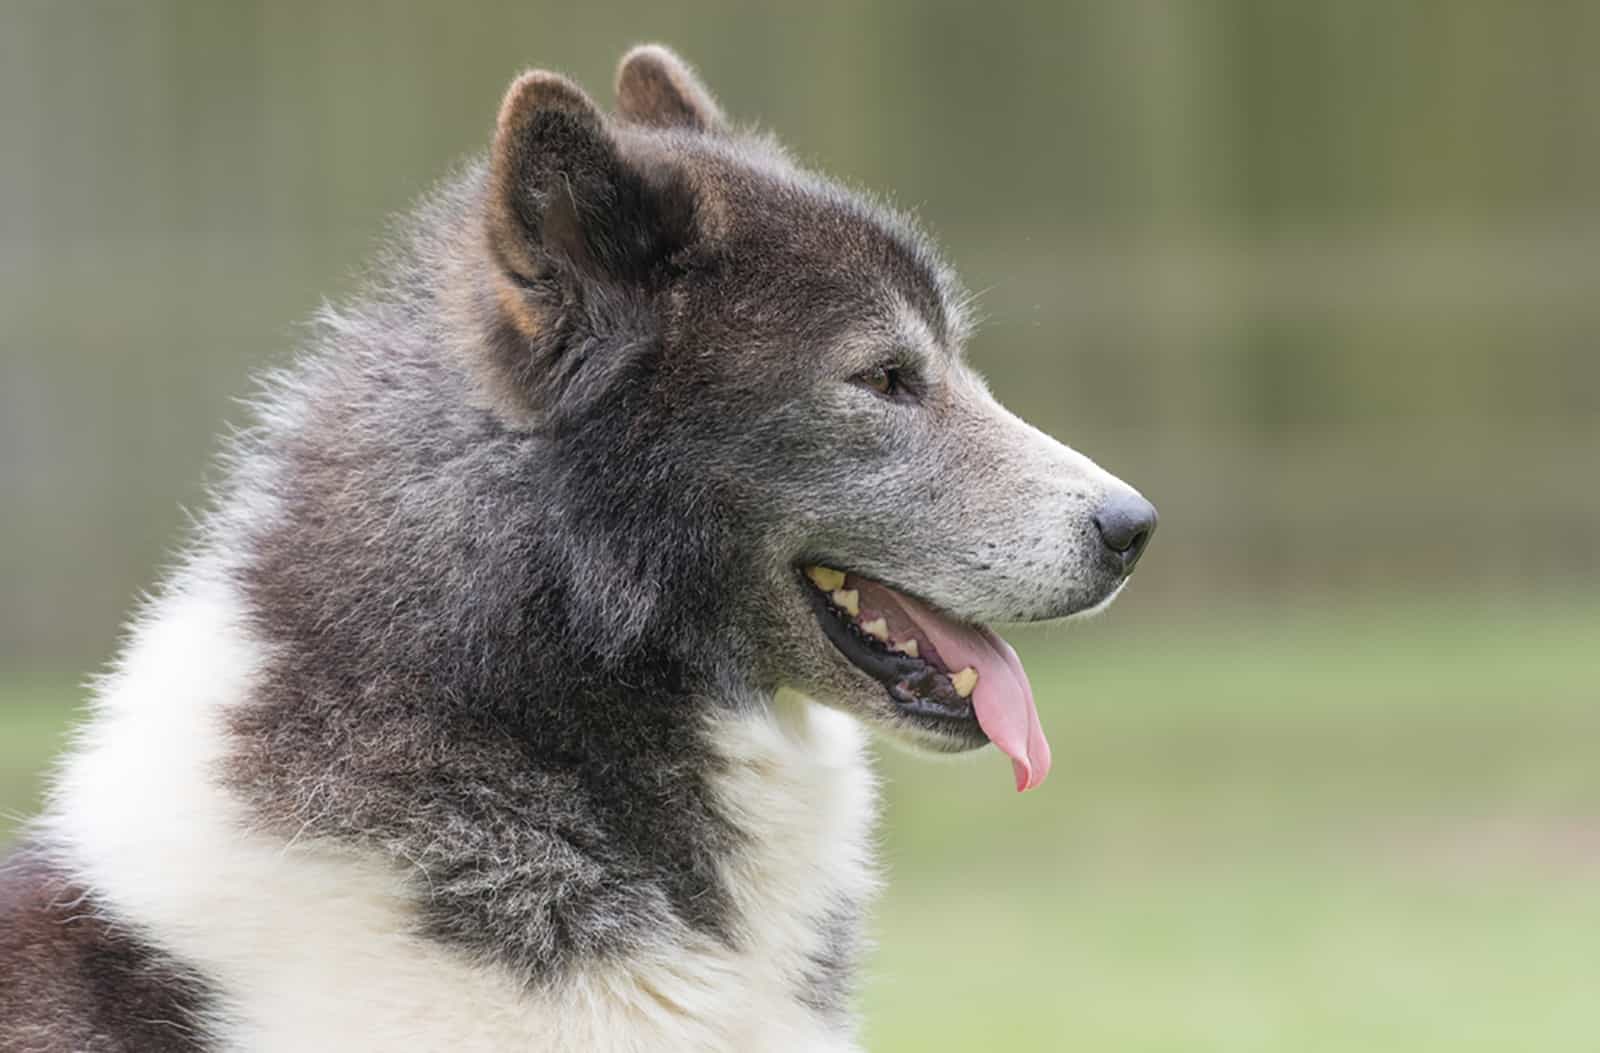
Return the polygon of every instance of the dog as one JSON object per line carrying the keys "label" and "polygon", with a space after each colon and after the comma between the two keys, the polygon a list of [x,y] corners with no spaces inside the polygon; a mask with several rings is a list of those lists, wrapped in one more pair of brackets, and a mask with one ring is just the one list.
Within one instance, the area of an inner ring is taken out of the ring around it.
{"label": "dog", "polygon": [[0,1046],[9,1051],[845,1051],[859,1048],[852,1004],[865,908],[874,892],[874,780],[863,747],[868,728],[933,752],[999,747],[1020,790],[1047,777],[1050,752],[1018,657],[988,625],[1058,619],[1104,607],[1121,589],[1157,523],[1154,508],[1132,488],[1003,409],[962,356],[969,300],[928,239],[905,217],[798,165],[770,137],[733,127],[691,68],[664,47],[642,46],[620,62],[614,114],[552,72],[525,73],[503,97],[489,153],[423,202],[360,302],[325,310],[298,360],[262,381],[253,423],[227,449],[226,476],[179,565],[142,611],[35,823],[0,879]]}

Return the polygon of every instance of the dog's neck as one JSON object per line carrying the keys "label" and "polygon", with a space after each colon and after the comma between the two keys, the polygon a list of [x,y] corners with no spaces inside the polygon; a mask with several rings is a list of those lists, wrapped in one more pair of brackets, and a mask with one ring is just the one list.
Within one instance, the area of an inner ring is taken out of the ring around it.
{"label": "dog's neck", "polygon": [[475,960],[540,999],[560,998],[572,979],[606,975],[608,984],[727,986],[730,974],[761,987],[768,1012],[791,1012],[844,1035],[861,915],[876,882],[869,853],[875,796],[861,728],[850,718],[790,693],[704,705],[680,732],[661,727],[659,748],[618,757],[546,754],[491,722],[440,721],[424,707],[379,698],[326,700],[264,720],[253,700],[274,665],[229,574],[188,571],[136,628],[120,669],[104,684],[98,713],[62,780],[51,834],[78,878],[163,947],[231,990],[267,982],[264,972],[302,960],[318,947],[335,962],[420,933],[412,965],[442,975]]}

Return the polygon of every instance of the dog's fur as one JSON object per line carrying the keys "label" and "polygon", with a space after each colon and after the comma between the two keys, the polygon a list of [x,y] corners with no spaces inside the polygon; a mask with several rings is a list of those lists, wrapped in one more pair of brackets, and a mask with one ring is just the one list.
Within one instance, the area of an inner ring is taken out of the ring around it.
{"label": "dog's fur", "polygon": [[[1102,604],[1121,584],[1089,522],[1097,503],[1124,485],[1005,412],[961,360],[965,299],[927,241],[903,217],[796,167],[771,140],[734,130],[685,64],[649,46],[624,58],[613,117],[558,75],[528,73],[506,95],[491,152],[421,206],[370,297],[323,316],[313,347],[264,387],[257,424],[233,445],[228,482],[181,567],[139,617],[35,833],[0,881],[0,1047],[8,1050],[853,1050],[850,1002],[864,909],[875,883],[869,842],[875,789],[863,753],[863,722],[936,750],[978,744],[907,717],[820,633],[795,568],[820,559],[892,582],[970,622],[1057,618]],[[908,380],[888,398],[851,379],[888,362]]]}

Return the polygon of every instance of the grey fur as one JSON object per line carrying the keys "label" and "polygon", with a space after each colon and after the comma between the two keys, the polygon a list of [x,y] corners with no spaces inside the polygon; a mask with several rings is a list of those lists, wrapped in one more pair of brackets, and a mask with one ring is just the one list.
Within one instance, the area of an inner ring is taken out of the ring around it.
{"label": "grey fur", "polygon": [[856,975],[864,944],[863,933],[865,919],[860,904],[842,899],[827,916],[817,921],[824,936],[821,952],[814,956],[809,969],[799,980],[799,998],[819,1014],[843,1027],[850,1025],[849,1011],[856,993]]}

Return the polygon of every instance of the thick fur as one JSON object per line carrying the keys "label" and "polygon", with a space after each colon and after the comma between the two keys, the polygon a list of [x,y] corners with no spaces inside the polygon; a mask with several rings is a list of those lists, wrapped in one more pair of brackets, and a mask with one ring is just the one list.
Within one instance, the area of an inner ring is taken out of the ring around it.
{"label": "thick fur", "polygon": [[94,896],[67,876],[63,869],[38,851],[24,851],[6,863],[0,876],[0,960],[7,982],[0,985],[0,1033],[7,1053],[63,1049],[97,1053],[134,1053],[156,1049],[184,1053],[203,1050],[204,1014],[213,997],[203,980],[148,944],[137,932],[110,922]]}
{"label": "thick fur", "polygon": [[[506,95],[491,151],[421,207],[366,300],[325,314],[306,354],[264,387],[257,424],[236,441],[227,484],[183,565],[138,620],[30,847],[93,923],[58,953],[125,955],[148,987],[60,984],[38,1001],[18,996],[21,969],[54,945],[25,935],[28,956],[0,962],[0,1048],[83,1049],[87,1027],[110,1049],[138,1048],[146,998],[184,1028],[171,1047],[228,1050],[853,1050],[851,1003],[862,921],[874,883],[869,847],[874,795],[861,722],[939,750],[972,747],[909,719],[819,633],[795,568],[818,559],[894,583],[971,621],[1059,618],[1103,603],[1123,580],[1090,523],[1095,506],[1123,484],[1003,411],[961,359],[964,297],[926,239],[900,216],[795,167],[770,140],[730,130],[711,96],[669,51],[644,47],[623,60],[618,118],[553,73],[527,74]],[[24,893],[3,923],[31,933],[59,898]],[[887,399],[851,379],[888,361],[907,377],[906,392]]]}

